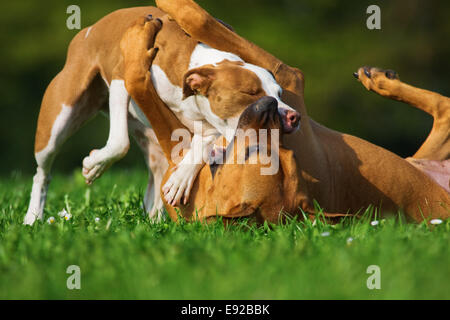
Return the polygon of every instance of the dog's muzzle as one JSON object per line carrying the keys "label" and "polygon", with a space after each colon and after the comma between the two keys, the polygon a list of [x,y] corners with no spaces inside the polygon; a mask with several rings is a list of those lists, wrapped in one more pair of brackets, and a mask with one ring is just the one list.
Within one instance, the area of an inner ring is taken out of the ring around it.
{"label": "dog's muzzle", "polygon": [[294,110],[283,108],[278,108],[278,112],[279,112],[281,118],[282,124],[283,133],[288,134],[292,133],[299,129],[300,125],[301,117],[300,113]]}

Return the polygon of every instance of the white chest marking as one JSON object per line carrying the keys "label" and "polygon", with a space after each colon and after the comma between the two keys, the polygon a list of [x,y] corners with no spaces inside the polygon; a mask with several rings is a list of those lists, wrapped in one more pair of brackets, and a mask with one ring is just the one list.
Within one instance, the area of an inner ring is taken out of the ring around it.
{"label": "white chest marking", "polygon": [[154,64],[151,68],[152,80],[156,91],[164,103],[176,114],[179,119],[189,130],[193,131],[194,125],[194,121],[202,121],[205,119],[195,102],[195,97],[192,96],[184,100],[182,99],[183,97],[182,88],[172,84],[163,70],[159,66]]}

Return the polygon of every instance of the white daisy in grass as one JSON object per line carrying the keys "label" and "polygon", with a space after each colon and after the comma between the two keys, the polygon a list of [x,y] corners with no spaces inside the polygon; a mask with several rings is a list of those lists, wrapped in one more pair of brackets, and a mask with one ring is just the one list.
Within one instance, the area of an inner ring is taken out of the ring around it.
{"label": "white daisy in grass", "polygon": [[100,218],[98,217],[97,217],[94,219],[96,223],[100,222]]}
{"label": "white daisy in grass", "polygon": [[65,208],[59,212],[58,215],[61,218],[67,221],[71,219],[72,217],[72,215],[70,213],[69,214]]}
{"label": "white daisy in grass", "polygon": [[69,213],[65,210],[67,209],[64,209],[58,213],[58,216],[61,218],[63,218]]}
{"label": "white daisy in grass", "polygon": [[373,220],[375,221],[371,221],[371,225],[374,226],[375,226],[379,225],[379,221],[377,220]]}
{"label": "white daisy in grass", "polygon": [[351,245],[354,239],[352,237],[349,237],[349,239],[348,237],[346,241],[347,245]]}
{"label": "white daisy in grass", "polygon": [[47,223],[50,224],[54,224],[56,220],[55,219],[53,216],[51,218],[50,216],[47,220]]}
{"label": "white daisy in grass", "polygon": [[321,233],[321,235],[322,237],[326,237],[330,236],[330,232],[325,232]]}
{"label": "white daisy in grass", "polygon": [[432,219],[430,222],[430,224],[437,225],[441,224],[443,221],[440,219]]}

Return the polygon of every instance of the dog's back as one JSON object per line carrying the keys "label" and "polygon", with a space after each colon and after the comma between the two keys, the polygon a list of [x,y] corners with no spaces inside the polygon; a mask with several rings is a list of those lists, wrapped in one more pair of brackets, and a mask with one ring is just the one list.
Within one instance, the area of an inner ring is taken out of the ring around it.
{"label": "dog's back", "polygon": [[136,7],[134,8],[120,9],[109,14],[101,19],[93,25],[82,30],[74,37],[69,46],[65,68],[71,68],[75,66],[86,65],[90,67],[97,67],[104,80],[110,83],[120,58],[120,40],[127,29],[134,24],[138,17],[145,16],[150,14],[156,17],[161,17],[165,13],[155,7]]}

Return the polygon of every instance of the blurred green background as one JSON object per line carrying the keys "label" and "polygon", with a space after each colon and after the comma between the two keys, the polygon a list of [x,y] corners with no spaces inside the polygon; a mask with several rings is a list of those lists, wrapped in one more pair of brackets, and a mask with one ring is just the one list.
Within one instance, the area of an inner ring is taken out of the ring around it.
{"label": "blurred green background", "polygon": [[[370,65],[393,69],[399,72],[401,80],[450,96],[450,2],[410,0],[396,1],[274,0],[232,0],[222,1],[204,0],[198,2],[212,14],[234,26],[237,32],[293,66],[300,68],[306,76],[305,100],[310,116],[328,127],[361,137],[404,156],[411,155],[419,147],[431,128],[432,120],[428,115],[400,103],[387,100],[365,90],[351,75],[361,65]],[[77,31],[66,29],[66,8],[74,3],[81,7],[82,28],[91,25],[103,16],[117,9],[134,6],[153,5],[154,1],[98,0],[48,0],[42,1],[22,0],[13,2],[1,1],[0,38],[1,42],[0,59],[0,175],[8,175],[13,172],[33,173],[35,168],[33,153],[34,135],[41,99],[47,85],[63,66],[68,44]],[[83,158],[91,149],[104,146],[108,133],[108,121],[100,115],[67,142],[56,161],[55,168],[61,172],[79,167]],[[381,7],[382,29],[373,31],[366,28],[366,8],[373,3]],[[134,144],[127,157],[115,166],[144,167],[144,160]]]}

